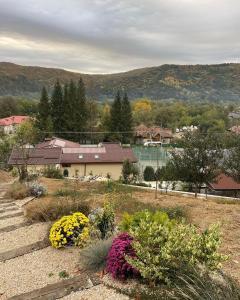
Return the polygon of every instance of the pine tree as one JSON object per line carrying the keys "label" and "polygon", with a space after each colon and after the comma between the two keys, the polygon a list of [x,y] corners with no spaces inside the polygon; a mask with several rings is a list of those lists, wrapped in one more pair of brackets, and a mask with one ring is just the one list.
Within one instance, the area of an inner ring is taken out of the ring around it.
{"label": "pine tree", "polygon": [[63,129],[64,119],[64,110],[63,93],[62,88],[58,80],[57,81],[54,87],[51,100],[51,111],[53,130],[61,136],[60,132],[62,132],[64,128]]}
{"label": "pine tree", "polygon": [[[85,86],[83,81],[80,77],[80,79],[78,82],[76,92],[76,102],[75,119],[74,121],[76,130],[79,131],[83,131],[86,129],[88,116],[86,101]],[[80,139],[81,138],[82,139],[85,137],[81,135]]]}
{"label": "pine tree", "polygon": [[114,133],[115,131],[116,133],[111,136],[115,139],[121,140],[122,139],[122,135],[119,132],[123,131],[122,130],[122,123],[121,125],[122,119],[122,103],[121,98],[120,91],[118,91],[115,98],[113,103],[111,107],[110,114],[110,119],[111,117],[110,124],[110,131]]}
{"label": "pine tree", "polygon": [[133,134],[132,135],[133,125],[133,121],[131,105],[128,98],[127,93],[125,93],[122,101],[121,118],[121,131],[125,132],[127,133],[123,133],[122,138],[123,136],[122,141],[124,143],[129,143]]}
{"label": "pine tree", "polygon": [[[38,107],[38,113],[36,121],[36,126],[40,133],[40,137],[43,138],[50,135],[50,133],[52,130],[52,128],[51,123],[52,123],[51,119],[50,108],[50,104],[48,95],[47,91],[45,87],[42,88],[42,89],[40,101]],[[47,133],[48,131],[48,135]]]}

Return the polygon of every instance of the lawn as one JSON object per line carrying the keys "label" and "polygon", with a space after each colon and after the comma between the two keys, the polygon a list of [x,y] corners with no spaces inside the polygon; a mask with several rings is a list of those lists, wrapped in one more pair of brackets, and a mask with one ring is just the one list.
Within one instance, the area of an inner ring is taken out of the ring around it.
{"label": "lawn", "polygon": [[95,183],[60,180],[41,178],[41,182],[48,188],[48,195],[43,198],[35,199],[36,203],[40,201],[42,206],[44,202],[54,202],[57,198],[63,201],[69,201],[69,197],[62,197],[56,196],[60,191],[73,190],[76,192],[76,198],[87,202],[92,208],[99,206],[107,199],[115,203],[117,218],[121,216],[124,211],[132,212],[147,208],[153,209],[158,208],[171,208],[178,207],[180,212],[192,223],[196,225],[199,229],[203,230],[211,224],[219,222],[221,225],[222,239],[223,239],[221,251],[230,256],[229,260],[224,263],[224,269],[231,275],[240,281],[240,202],[232,202],[212,200],[196,199],[192,197],[188,197],[164,194],[159,192],[157,200],[155,198],[154,191],[150,191],[136,188],[131,188],[119,185],[109,186],[105,183]]}

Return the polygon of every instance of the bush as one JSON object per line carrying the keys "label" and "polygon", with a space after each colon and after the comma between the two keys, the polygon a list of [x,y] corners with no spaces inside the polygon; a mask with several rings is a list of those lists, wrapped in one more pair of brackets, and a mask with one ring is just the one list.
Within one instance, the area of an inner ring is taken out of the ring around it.
{"label": "bush", "polygon": [[[96,229],[100,232],[100,239],[104,239],[113,233],[115,226],[114,222],[115,220],[115,216],[114,211],[112,206],[109,202],[105,202],[103,208],[99,208],[92,210],[88,216],[88,217],[91,222]],[[98,234],[97,231],[96,234]]]}
{"label": "bush", "polygon": [[21,199],[23,199],[29,196],[29,188],[27,187],[25,183],[15,182],[9,187],[9,188],[6,194],[6,197],[11,198],[16,200]]}
{"label": "bush", "polygon": [[38,183],[39,182],[35,182],[29,185],[29,191],[30,195],[37,197],[39,197],[43,196],[47,194],[47,190],[43,185]]}
{"label": "bush", "polygon": [[48,167],[44,169],[43,172],[43,176],[47,178],[62,179],[64,178],[62,172],[61,174],[61,170],[56,168],[57,167]]}
{"label": "bush", "polygon": [[166,214],[164,215],[156,221],[152,221],[151,213],[149,213],[140,221],[138,226],[131,226],[130,233],[134,240],[132,244],[136,254],[136,258],[126,257],[127,261],[141,273],[142,277],[146,279],[150,282],[158,282],[162,281],[166,283],[170,283],[178,270],[187,266],[195,266],[199,264],[203,264],[211,269],[216,269],[220,267],[220,262],[227,258],[217,252],[220,242],[218,226],[214,225],[202,233],[198,233],[195,226],[182,223],[178,223],[168,218]]}
{"label": "bush", "polygon": [[76,212],[80,212],[86,215],[88,215],[90,211],[89,204],[88,202],[81,199],[74,199],[62,197],[60,198],[47,198],[49,197],[41,199],[41,201],[37,200],[32,201],[24,206],[25,211],[25,215],[28,220],[33,221],[42,221],[46,222],[50,221],[54,221],[66,215],[72,214]]}
{"label": "bush", "polygon": [[50,230],[50,234],[49,237],[51,244],[54,248],[58,248],[68,246],[83,246],[86,242],[88,238],[89,234],[89,220],[83,213],[78,212],[71,215],[62,217],[61,219],[54,223]]}
{"label": "bush", "polygon": [[108,254],[107,259],[107,272],[111,274],[113,278],[125,280],[125,279],[135,277],[139,275],[139,272],[126,261],[125,257],[126,255],[129,257],[133,258],[136,256],[131,244],[133,240],[131,236],[127,233],[123,233],[114,239],[111,247]]}
{"label": "bush", "polygon": [[143,176],[145,181],[154,181],[155,179],[155,173],[153,167],[149,166],[146,166],[146,168],[144,170]]}
{"label": "bush", "polygon": [[[174,210],[169,210],[167,214],[167,209],[163,209],[159,210],[153,211],[146,210],[140,211],[135,213],[131,215],[125,212],[123,215],[123,217],[119,227],[121,231],[125,231],[129,232],[132,229],[139,226],[141,221],[145,221],[147,220],[151,222],[156,222],[160,224],[164,224],[164,223],[169,221],[169,219],[174,219],[174,216],[178,214],[174,212],[176,211]],[[170,216],[168,214],[169,212]]]}
{"label": "bush", "polygon": [[80,259],[81,257],[80,263],[82,267],[86,270],[92,271],[94,272],[105,269],[106,265],[107,256],[110,248],[112,244],[112,238],[107,238],[109,239],[95,241],[91,244],[83,249],[80,254]]}
{"label": "bush", "polygon": [[54,196],[59,197],[67,197],[76,198],[82,196],[82,193],[79,191],[72,189],[58,189],[54,194]]}

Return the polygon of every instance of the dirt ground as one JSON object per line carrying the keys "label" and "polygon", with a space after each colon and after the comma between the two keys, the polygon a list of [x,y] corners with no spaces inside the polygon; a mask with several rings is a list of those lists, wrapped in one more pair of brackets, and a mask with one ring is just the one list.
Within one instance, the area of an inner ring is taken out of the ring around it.
{"label": "dirt ground", "polygon": [[[180,206],[186,208],[190,221],[202,230],[203,230],[213,223],[221,223],[222,243],[221,251],[225,254],[229,255],[229,260],[223,264],[224,269],[231,275],[240,281],[240,199],[238,204],[237,201],[233,202],[220,201],[212,199],[207,200],[198,198],[175,195],[164,194],[158,193],[158,197],[156,200],[154,191],[150,191],[141,189],[134,189],[132,192],[132,197],[137,200],[146,204],[153,205],[160,207],[167,207]],[[45,178],[40,180],[48,187],[48,192],[53,193],[57,189],[65,187],[72,187],[81,190],[90,190],[94,187],[95,191],[98,189],[99,183],[79,183],[71,182],[71,183],[61,180],[54,180]]]}

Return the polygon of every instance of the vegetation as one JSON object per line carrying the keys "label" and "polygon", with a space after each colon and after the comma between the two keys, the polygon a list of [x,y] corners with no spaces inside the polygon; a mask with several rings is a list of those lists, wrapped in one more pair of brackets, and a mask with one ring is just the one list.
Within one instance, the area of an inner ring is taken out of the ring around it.
{"label": "vegetation", "polygon": [[49,166],[43,170],[43,176],[47,178],[63,179],[63,175],[60,170],[61,169],[59,169],[55,167],[53,167]]}
{"label": "vegetation", "polygon": [[14,182],[9,188],[6,194],[6,197],[18,200],[19,199],[23,199],[29,196],[29,190],[26,184],[25,183],[15,182]]}
{"label": "vegetation", "polygon": [[154,170],[152,166],[146,166],[146,168],[144,170],[143,177],[145,181],[154,181],[155,179],[155,174]]}
{"label": "vegetation", "polygon": [[183,149],[182,151],[176,150],[171,152],[171,158],[167,165],[168,173],[166,174],[171,174],[172,179],[179,180],[183,182],[187,182],[189,185],[194,187],[195,197],[200,190],[203,185],[214,181],[216,177],[221,171],[221,162],[223,158],[223,153],[222,146],[216,136],[210,134],[208,135],[201,134],[200,132],[195,132],[193,133],[187,133],[181,141]]}
{"label": "vegetation", "polygon": [[90,210],[89,203],[84,200],[84,194],[83,197],[74,198],[68,197],[48,198],[44,198],[40,201],[36,200],[29,203],[24,207],[25,211],[26,218],[30,221],[41,221],[45,222],[54,221],[62,217],[63,216],[71,214],[77,212],[81,212],[86,215],[88,215]]}
{"label": "vegetation", "polygon": [[65,216],[60,219],[53,224],[51,228],[49,237],[51,244],[54,248],[59,248],[67,246],[83,246],[86,242],[88,238],[89,234],[89,219],[83,214],[78,212],[71,215]]}
{"label": "vegetation", "polygon": [[123,183],[128,184],[132,183],[136,181],[138,174],[139,176],[139,171],[137,167],[127,159],[123,162],[122,173]]}
{"label": "vegetation", "polygon": [[45,82],[48,89],[52,87],[55,81],[60,77],[63,83],[72,80],[76,81],[81,76],[85,82],[88,96],[94,99],[113,99],[115,92],[119,87],[124,87],[128,92],[131,99],[142,97],[147,97],[151,99],[177,99],[194,101],[198,101],[204,99],[221,101],[226,100],[239,100],[239,64],[200,65],[192,65],[188,66],[180,65],[164,65],[157,67],[146,68],[113,75],[100,75],[96,76],[92,75],[79,74],[62,70],[47,68],[20,66],[9,63],[0,63],[1,74],[0,81],[0,95],[13,95],[29,97],[35,97],[39,95],[42,87],[42,82]]}
{"label": "vegetation", "polygon": [[129,264],[127,262],[125,258],[126,255],[133,258],[136,257],[135,253],[131,245],[133,239],[130,235],[126,233],[122,233],[114,239],[111,247],[108,254],[107,259],[107,272],[111,274],[113,278],[118,279],[125,280],[125,279],[134,277],[139,276],[139,272],[133,267]]}
{"label": "vegetation", "polygon": [[[113,234],[113,233],[115,226],[115,216],[112,204],[108,203],[110,202],[105,202],[103,208],[98,208],[90,212],[89,216],[88,217],[91,222],[93,226],[98,232],[93,233],[98,236],[102,239],[105,239]],[[97,233],[99,232],[100,234]]]}
{"label": "vegetation", "polygon": [[132,246],[136,254],[136,258],[127,257],[127,261],[140,272],[141,276],[149,282],[157,283],[162,282],[170,284],[175,277],[177,271],[186,268],[202,264],[211,269],[216,269],[220,267],[220,263],[227,258],[217,252],[220,242],[218,227],[214,225],[210,227],[202,233],[198,233],[196,227],[192,225],[187,225],[183,223],[178,223],[173,220],[170,220],[166,214],[162,213],[156,220],[152,220],[151,214],[147,214],[145,218],[141,220],[138,225],[130,228],[130,234],[134,239]]}
{"label": "vegetation", "polygon": [[98,271],[103,270],[106,268],[106,264],[107,256],[113,241],[112,237],[111,237],[107,239],[94,241],[89,245],[81,250],[80,255],[80,264],[83,269],[95,272]]}

